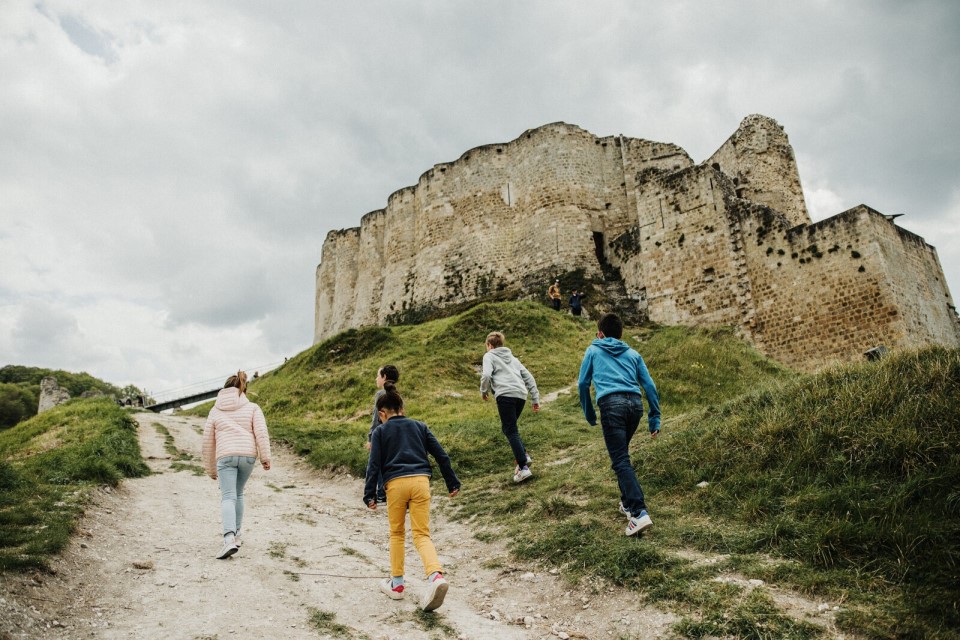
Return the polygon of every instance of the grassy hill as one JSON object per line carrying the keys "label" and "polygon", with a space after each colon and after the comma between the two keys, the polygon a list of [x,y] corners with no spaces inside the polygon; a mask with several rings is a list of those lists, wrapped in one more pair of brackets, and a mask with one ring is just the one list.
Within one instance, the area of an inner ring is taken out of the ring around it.
{"label": "grassy hill", "polygon": [[[286,443],[318,468],[344,468],[361,477],[366,463],[365,443],[378,366],[397,364],[408,415],[428,423],[450,454],[465,486],[456,500],[437,504],[471,525],[478,539],[503,539],[517,557],[555,567],[586,590],[601,591],[605,580],[625,586],[680,615],[675,632],[689,638],[816,638],[824,630],[787,611],[779,602],[783,589],[839,607],[834,620],[839,630],[867,638],[957,638],[960,620],[960,350],[931,349],[805,376],[779,366],[750,349],[730,331],[659,327],[628,328],[623,338],[643,355],[659,389],[664,419],[662,436],[655,441],[638,434],[631,450],[656,526],[642,538],[623,537],[624,520],[617,510],[618,492],[598,427],[588,427],[581,415],[575,387],[581,355],[596,333],[594,323],[524,302],[481,305],[457,315],[416,326],[379,327],[347,331],[305,351],[253,383],[248,395],[265,409],[273,438]],[[562,391],[537,414],[527,409],[519,422],[536,477],[520,486],[512,483],[512,455],[500,431],[494,403],[480,400],[477,379],[488,331],[503,330],[509,346],[536,376],[542,394]],[[0,435],[0,459],[15,459],[30,447],[3,438],[57,428],[65,417],[51,412]],[[50,465],[0,463],[0,497],[27,476]],[[118,438],[126,415],[93,404],[76,406],[93,423],[113,424]],[[114,478],[143,471],[125,457]],[[13,530],[0,519],[0,549]],[[210,403],[190,411],[206,416]],[[46,477],[46,488],[60,486]]]}
{"label": "grassy hill", "polygon": [[[484,304],[455,316],[415,326],[379,327],[347,331],[307,350],[254,383],[249,395],[265,409],[273,437],[287,443],[317,467],[340,467],[362,476],[366,460],[365,442],[377,367],[396,363],[409,415],[428,423],[451,454],[465,490],[449,507],[454,516],[471,522],[479,538],[505,538],[516,555],[562,568],[565,575],[590,585],[596,576],[637,589],[647,600],[660,602],[682,615],[676,630],[685,637],[811,638],[821,634],[817,627],[785,615],[767,589],[747,589],[723,576],[757,579],[843,605],[836,617],[838,627],[868,637],[957,637],[960,543],[960,501],[958,497],[960,353],[934,349],[836,369],[812,377],[789,371],[748,348],[729,331],[654,327],[628,328],[623,338],[643,355],[660,391],[664,420],[663,435],[655,441],[639,436],[631,448],[656,526],[643,540],[623,537],[616,483],[598,430],[582,420],[575,385],[581,354],[595,335],[595,324],[530,303]],[[535,415],[528,407],[521,419],[521,432],[534,461],[535,479],[518,487],[510,481],[513,463],[492,403],[479,399],[478,380],[485,336],[490,329],[504,331],[508,345],[535,375],[542,394],[574,387]]]}
{"label": "grassy hill", "polygon": [[117,485],[122,478],[146,475],[148,469],[141,457],[134,420],[112,400],[104,398],[72,400],[0,432],[0,571],[46,566],[47,558],[65,548],[91,488],[103,485]]}

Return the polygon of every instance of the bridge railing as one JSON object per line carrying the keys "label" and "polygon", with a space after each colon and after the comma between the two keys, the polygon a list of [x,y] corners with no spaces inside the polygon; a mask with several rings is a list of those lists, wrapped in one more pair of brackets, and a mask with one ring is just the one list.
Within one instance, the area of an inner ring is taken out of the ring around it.
{"label": "bridge railing", "polygon": [[[172,389],[149,393],[155,402],[145,408],[160,412],[165,409],[173,408],[215,397],[227,379],[233,374],[229,373],[222,376],[211,378]],[[248,372],[248,378],[252,383],[254,374],[262,375],[281,366],[282,361],[244,370]],[[164,407],[159,409],[155,407]]]}

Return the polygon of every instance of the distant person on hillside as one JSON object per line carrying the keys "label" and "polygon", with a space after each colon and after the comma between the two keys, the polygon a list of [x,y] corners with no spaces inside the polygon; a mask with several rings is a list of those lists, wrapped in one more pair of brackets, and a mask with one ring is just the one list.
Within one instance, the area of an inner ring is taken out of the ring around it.
{"label": "distant person on hillside", "polygon": [[[377,407],[377,402],[384,393],[383,389],[386,382],[390,382],[396,385],[399,378],[399,373],[396,366],[387,364],[377,370],[376,385],[378,389],[374,396],[372,414],[372,420],[367,442],[365,444],[366,449],[370,452],[373,433],[381,423]],[[378,478],[376,499],[378,503],[386,503],[386,494],[382,475]],[[368,460],[368,470],[369,468],[369,458]]]}
{"label": "distant person on hillside", "polygon": [[559,311],[561,303],[561,293],[559,280],[556,280],[548,289],[548,297],[550,298],[551,304],[554,310]]}
{"label": "distant person on hillside", "polygon": [[500,332],[491,332],[486,339],[485,345],[487,350],[483,357],[480,390],[484,401],[488,400],[490,392],[494,394],[503,432],[509,443],[515,458],[514,481],[519,483],[533,476],[529,466],[532,461],[526,450],[518,429],[518,419],[525,405],[528,391],[532,398],[534,412],[539,412],[539,392],[534,378],[519,360],[504,346],[505,340],[504,334]]}
{"label": "distant person on hillside", "polygon": [[270,441],[264,414],[258,405],[249,401],[245,393],[247,386],[246,372],[239,371],[229,377],[220,391],[206,421],[203,434],[202,459],[208,475],[219,480],[221,495],[221,511],[223,535],[223,545],[215,558],[224,559],[236,553],[241,545],[241,528],[244,511],[244,487],[252,472],[258,456],[264,470],[271,470]]}
{"label": "distant person on hillside", "polygon": [[569,305],[574,316],[582,316],[582,299],[587,295],[575,289],[574,288],[569,299]]}
{"label": "distant person on hillside", "polygon": [[617,477],[621,498],[619,509],[629,520],[624,534],[631,536],[652,526],[643,493],[630,459],[629,446],[644,413],[642,398],[645,394],[649,405],[648,428],[652,439],[660,432],[660,410],[657,389],[641,356],[621,340],[623,329],[622,321],[616,314],[608,313],[601,317],[598,323],[597,337],[586,350],[580,369],[578,385],[581,404],[586,419],[590,425],[596,425],[596,416],[590,394],[591,381],[595,389],[597,406],[600,410],[601,427],[613,470]]}
{"label": "distant person on hillside", "polygon": [[461,485],[452,467],[450,458],[426,424],[404,416],[403,400],[392,381],[385,381],[382,394],[377,399],[376,408],[382,424],[372,432],[371,453],[366,475],[363,499],[368,508],[375,510],[377,506],[376,494],[379,476],[385,481],[387,497],[387,510],[390,529],[390,553],[391,575],[380,583],[381,590],[392,599],[402,599],[405,590],[404,581],[405,521],[408,510],[414,544],[420,556],[427,578],[427,586],[420,600],[420,607],[427,612],[436,609],[443,603],[448,587],[435,547],[430,536],[430,480],[432,470],[428,454],[436,460],[451,498],[457,495]]}

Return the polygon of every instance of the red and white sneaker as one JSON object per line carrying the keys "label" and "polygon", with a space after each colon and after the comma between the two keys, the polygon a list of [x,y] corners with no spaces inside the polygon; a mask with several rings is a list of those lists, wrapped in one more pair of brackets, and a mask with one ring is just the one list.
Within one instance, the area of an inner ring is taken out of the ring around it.
{"label": "red and white sneaker", "polygon": [[420,602],[421,608],[426,612],[432,611],[440,607],[443,602],[449,586],[442,574],[438,573],[428,584]]}
{"label": "red and white sneaker", "polygon": [[380,590],[392,599],[397,600],[404,598],[404,585],[402,584],[395,587],[392,586],[392,579],[388,577],[380,581]]}

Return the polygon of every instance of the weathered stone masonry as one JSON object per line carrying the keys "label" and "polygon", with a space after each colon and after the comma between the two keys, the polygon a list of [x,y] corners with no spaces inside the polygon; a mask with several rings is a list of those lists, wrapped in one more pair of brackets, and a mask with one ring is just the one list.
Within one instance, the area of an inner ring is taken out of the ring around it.
{"label": "weathered stone masonry", "polygon": [[712,157],[697,166],[678,146],[619,136],[600,138],[574,126],[556,123],[528,131],[512,142],[476,148],[423,174],[417,184],[391,194],[386,208],[364,215],[360,227],[328,233],[317,270],[315,342],[350,327],[416,320],[428,312],[493,296],[540,297],[555,275],[576,272],[589,282],[617,281],[641,316],[660,323],[700,326],[734,325],[763,352],[798,368],[813,369],[835,361],[855,358],[868,348],[960,344],[960,323],[933,247],[865,205],[812,225],[807,213],[793,152],[781,127],[768,117],[750,115]]}

